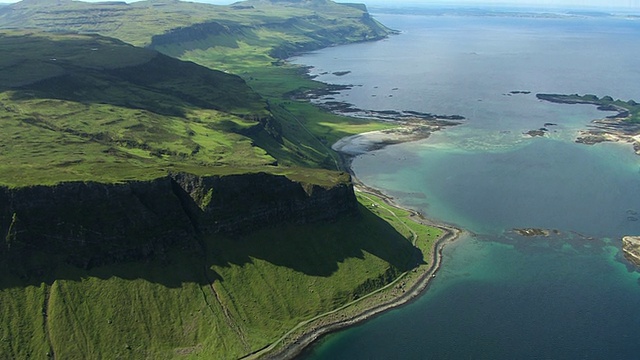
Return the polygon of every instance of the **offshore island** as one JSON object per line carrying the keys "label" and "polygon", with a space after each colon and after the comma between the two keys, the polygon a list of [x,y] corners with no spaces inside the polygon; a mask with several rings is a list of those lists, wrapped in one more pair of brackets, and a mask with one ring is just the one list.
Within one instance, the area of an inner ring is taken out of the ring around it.
{"label": "offshore island", "polygon": [[386,135],[374,147],[421,138],[461,118],[414,113],[381,113],[387,120],[351,118],[313,105],[302,94],[325,91],[329,86],[312,80],[303,69],[285,62],[293,54],[335,45],[383,39],[394,32],[372,18],[364,5],[319,0],[301,1],[249,0],[226,6],[170,1],[88,3],[63,0],[28,0],[0,7],[0,116],[3,130],[0,136],[0,228],[2,232],[0,290],[0,358],[242,358],[291,356],[322,334],[349,325],[406,302],[422,291],[439,267],[441,246],[457,236],[459,230],[427,221],[415,212],[392,206],[389,199],[371,189],[354,185],[346,158],[330,147],[347,136],[379,131]]}
{"label": "offshore island", "polygon": [[591,94],[583,95],[574,94],[570,95],[552,94],[536,94],[536,97],[540,100],[563,104],[588,104],[597,106],[598,110],[616,112],[616,114],[608,116],[603,119],[598,119],[593,121],[589,129],[582,130],[576,140],[576,142],[589,145],[604,142],[624,142],[633,144],[635,152],[640,155],[640,106],[636,101],[632,100],[624,101],[619,99],[615,100],[610,96],[599,97]]}

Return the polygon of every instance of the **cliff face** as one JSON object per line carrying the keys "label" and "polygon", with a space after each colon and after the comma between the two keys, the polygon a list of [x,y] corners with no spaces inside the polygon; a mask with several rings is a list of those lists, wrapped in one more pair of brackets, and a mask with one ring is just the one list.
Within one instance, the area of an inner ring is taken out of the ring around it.
{"label": "cliff face", "polygon": [[154,35],[152,38],[150,47],[167,45],[175,43],[179,43],[203,40],[210,36],[225,35],[229,35],[233,33],[232,29],[214,21],[212,21],[179,28],[173,29],[162,34]]}
{"label": "cliff face", "polygon": [[172,192],[171,179],[165,178],[147,182],[131,182],[123,184],[108,184],[73,182],[50,186],[38,186],[15,189],[0,188],[0,231],[5,235],[5,248],[8,253],[27,257],[36,251],[65,256],[67,261],[79,266],[87,267],[100,263],[143,258],[178,239],[185,241],[193,236],[194,230],[181,208],[180,201]]}
{"label": "cliff face", "polygon": [[27,257],[36,252],[61,256],[69,263],[86,268],[101,264],[148,258],[154,254],[162,254],[168,246],[177,246],[188,251],[196,250],[198,234],[216,233],[233,234],[284,222],[301,223],[333,219],[355,212],[357,205],[351,184],[339,184],[329,188],[295,182],[283,176],[259,174],[201,177],[188,174],[176,174],[151,181],[134,181],[121,184],[109,184],[73,182],[50,186],[38,186],[15,189],[0,187],[0,229],[5,241],[0,246],[0,252],[8,256]]}
{"label": "cliff face", "polygon": [[184,208],[192,221],[196,229],[205,233],[236,233],[283,222],[304,223],[335,219],[341,215],[355,212],[357,206],[352,186],[348,184],[340,184],[328,189],[320,186],[294,182],[283,176],[275,176],[262,173],[257,174],[216,177],[199,177],[188,174],[178,174],[173,176],[179,196],[183,200]]}

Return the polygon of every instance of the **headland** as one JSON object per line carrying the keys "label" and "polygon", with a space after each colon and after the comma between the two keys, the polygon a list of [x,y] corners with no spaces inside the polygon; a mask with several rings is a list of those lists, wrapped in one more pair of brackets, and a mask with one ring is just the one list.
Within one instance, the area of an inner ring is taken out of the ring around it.
{"label": "headland", "polygon": [[[424,260],[419,266],[402,274],[382,288],[376,290],[336,309],[300,323],[271,345],[245,357],[242,359],[292,359],[301,355],[311,345],[323,336],[363,322],[394,308],[410,303],[426,290],[442,264],[442,251],[447,244],[457,239],[464,231],[453,226],[428,219],[415,210],[403,207],[379,190],[368,186],[359,181],[351,169],[347,168],[351,174],[355,189],[358,196],[365,198],[372,208],[390,214],[394,217],[403,219],[411,234],[411,243],[420,249]],[[354,157],[372,151],[380,149],[385,146],[424,139],[431,133],[424,124],[409,126],[405,125],[395,129],[371,132],[345,137],[331,147],[342,156],[343,163],[349,165]],[[417,226],[428,234],[431,230],[440,231],[437,240],[426,244],[420,231],[413,230]]]}

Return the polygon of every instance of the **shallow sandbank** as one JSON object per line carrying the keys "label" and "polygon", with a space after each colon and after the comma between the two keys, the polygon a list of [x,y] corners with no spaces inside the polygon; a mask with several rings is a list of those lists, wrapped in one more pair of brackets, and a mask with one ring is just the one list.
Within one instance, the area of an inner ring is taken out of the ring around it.
{"label": "shallow sandbank", "polygon": [[352,157],[383,148],[384,147],[390,145],[419,140],[428,138],[433,131],[438,130],[428,125],[406,125],[400,127],[387,130],[373,131],[346,137],[339,140],[332,146],[332,149],[344,155]]}

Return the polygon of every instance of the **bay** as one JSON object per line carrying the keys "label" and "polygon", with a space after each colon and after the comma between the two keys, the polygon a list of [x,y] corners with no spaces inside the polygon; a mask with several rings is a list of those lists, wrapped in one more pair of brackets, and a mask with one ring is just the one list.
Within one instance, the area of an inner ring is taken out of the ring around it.
{"label": "bay", "polygon": [[[402,33],[383,41],[330,48],[294,59],[298,63],[312,66],[320,81],[355,85],[333,97],[364,109],[413,111],[466,116],[465,124],[436,133],[424,141],[393,146],[357,157],[351,166],[358,178],[394,197],[398,203],[420,210],[429,217],[467,229],[472,233],[445,248],[443,266],[428,291],[415,302],[352,328],[326,337],[304,357],[310,359],[408,359],[479,358],[494,359],[533,358],[568,359],[637,358],[640,342],[640,273],[621,256],[620,236],[640,234],[640,160],[629,145],[607,144],[589,146],[573,143],[578,130],[587,127],[591,120],[609,115],[590,106],[553,104],[536,100],[535,93],[586,93],[640,101],[640,69],[635,64],[640,55],[640,21],[627,18],[468,16],[395,15],[377,14],[376,19]],[[524,227],[556,229],[551,237],[522,238],[511,230]],[[522,133],[548,125],[548,137],[532,139]],[[352,71],[342,77],[332,74],[338,71]]]}

